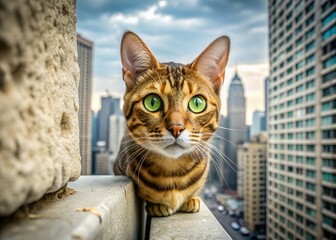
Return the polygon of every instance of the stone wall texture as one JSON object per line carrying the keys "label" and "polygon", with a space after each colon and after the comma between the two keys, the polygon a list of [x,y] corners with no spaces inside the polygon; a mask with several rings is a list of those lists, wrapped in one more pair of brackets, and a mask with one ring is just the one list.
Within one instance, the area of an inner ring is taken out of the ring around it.
{"label": "stone wall texture", "polygon": [[78,95],[79,71],[76,59],[76,25],[75,0],[0,0],[0,216],[5,216],[12,213],[21,206],[39,199],[46,193],[53,192],[64,186],[67,182],[76,180],[80,174],[80,162],[78,128]]}

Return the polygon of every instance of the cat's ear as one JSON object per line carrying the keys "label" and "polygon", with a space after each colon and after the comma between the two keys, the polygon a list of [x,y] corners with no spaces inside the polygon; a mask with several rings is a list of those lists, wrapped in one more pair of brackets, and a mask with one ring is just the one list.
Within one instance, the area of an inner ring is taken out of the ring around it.
{"label": "cat's ear", "polygon": [[224,80],[225,70],[227,63],[229,55],[230,47],[230,39],[226,36],[221,36],[212,42],[196,59],[192,62],[191,67],[195,70],[204,78],[212,83],[216,93],[219,93]]}
{"label": "cat's ear", "polygon": [[138,76],[147,70],[153,68],[158,68],[159,64],[155,57],[146,45],[135,33],[129,31],[124,33],[121,43],[121,58],[123,74],[123,78],[125,82],[127,89],[132,88],[136,82]]}

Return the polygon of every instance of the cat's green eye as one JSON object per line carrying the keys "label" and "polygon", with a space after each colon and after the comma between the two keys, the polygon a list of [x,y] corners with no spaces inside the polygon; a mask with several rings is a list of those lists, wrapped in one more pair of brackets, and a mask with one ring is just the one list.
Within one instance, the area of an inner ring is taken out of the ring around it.
{"label": "cat's green eye", "polygon": [[143,103],[145,107],[148,111],[153,112],[159,111],[162,107],[162,103],[161,99],[158,95],[154,94],[150,94],[144,98]]}
{"label": "cat's green eye", "polygon": [[204,111],[206,107],[206,101],[204,97],[200,95],[195,95],[197,96],[192,97],[188,104],[189,110],[193,112],[194,113],[200,113]]}

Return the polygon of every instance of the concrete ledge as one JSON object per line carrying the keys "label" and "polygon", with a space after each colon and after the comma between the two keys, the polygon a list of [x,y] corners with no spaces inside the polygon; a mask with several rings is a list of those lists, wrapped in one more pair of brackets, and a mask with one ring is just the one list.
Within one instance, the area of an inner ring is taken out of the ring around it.
{"label": "concrete ledge", "polygon": [[[135,193],[132,182],[127,177],[105,176],[81,176],[76,182],[70,183],[67,186],[77,191],[75,194],[52,204],[47,208],[37,212],[33,219],[26,218],[4,225],[0,227],[0,239],[8,239],[12,240],[27,239],[32,239],[36,240],[43,239],[79,239],[84,240],[99,239],[138,239],[141,231],[140,224],[141,220],[141,207]],[[83,211],[76,211],[81,208]],[[92,210],[87,212],[84,210]]]}
{"label": "concrete ledge", "polygon": [[175,239],[173,240],[192,239],[200,239],[211,240],[215,239],[222,240],[227,240],[232,239],[203,202],[202,202],[200,211],[197,213],[193,213],[189,214],[185,213],[178,213],[173,215],[169,217],[161,218],[152,218],[151,221],[149,239],[152,240],[168,240]]}
{"label": "concrete ledge", "polygon": [[[52,203],[46,206],[41,210],[34,213],[27,217],[18,219],[14,221],[0,225],[0,240],[40,240],[45,239],[52,240],[57,239],[68,240],[72,239],[81,240],[94,240],[117,239],[125,240],[138,239],[144,239],[144,211],[143,202],[137,198],[135,192],[132,181],[129,178],[121,176],[82,176],[75,182],[69,183],[68,187],[74,189],[76,193],[66,198]],[[169,217],[161,218],[152,218],[147,224],[148,227],[146,235],[146,239],[156,240],[157,239],[204,239],[208,240],[217,239],[231,239],[204,203],[202,203],[200,212],[191,214],[178,213]]]}

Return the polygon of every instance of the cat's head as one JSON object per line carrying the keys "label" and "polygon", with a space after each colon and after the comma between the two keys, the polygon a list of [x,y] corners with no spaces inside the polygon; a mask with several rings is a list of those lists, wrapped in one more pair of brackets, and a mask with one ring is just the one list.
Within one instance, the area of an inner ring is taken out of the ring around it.
{"label": "cat's head", "polygon": [[220,89],[223,84],[225,69],[228,59],[230,44],[229,38],[225,36],[219,37],[208,46],[191,64],[185,65],[173,63],[159,63],[144,42],[135,34],[127,31],[122,38],[121,49],[121,58],[123,69],[123,76],[126,86],[123,108],[130,136],[139,144],[149,150],[171,158],[176,158],[191,152],[208,148],[206,143],[218,126],[221,105],[220,100]]}

